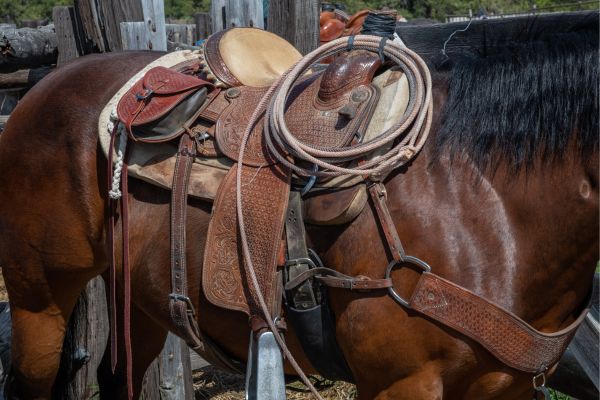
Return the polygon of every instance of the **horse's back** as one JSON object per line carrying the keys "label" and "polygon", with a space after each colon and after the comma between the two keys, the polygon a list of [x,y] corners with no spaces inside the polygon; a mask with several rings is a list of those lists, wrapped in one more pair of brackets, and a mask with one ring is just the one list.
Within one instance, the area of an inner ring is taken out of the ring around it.
{"label": "horse's back", "polygon": [[[47,142],[56,142],[74,127],[80,127],[83,123],[86,128],[94,126],[103,107],[124,83],[139,70],[158,57],[161,53],[143,52],[123,52],[117,53],[91,55],[74,60],[55,70],[32,88],[13,111],[3,134],[3,141],[17,135],[19,141],[29,141],[41,136]],[[50,129],[60,128],[49,137]],[[79,132],[80,136],[90,132]]]}

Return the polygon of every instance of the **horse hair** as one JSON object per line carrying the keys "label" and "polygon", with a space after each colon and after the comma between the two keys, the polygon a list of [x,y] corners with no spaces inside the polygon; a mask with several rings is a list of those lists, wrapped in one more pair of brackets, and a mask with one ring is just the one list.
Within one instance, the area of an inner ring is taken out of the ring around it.
{"label": "horse hair", "polygon": [[[521,18],[483,31],[479,30],[476,47],[466,39],[467,45],[460,50],[454,50],[432,62],[434,74],[444,76],[448,86],[448,98],[439,117],[440,128],[437,134],[434,151],[437,156],[448,148],[452,157],[467,155],[481,170],[494,169],[502,162],[506,162],[511,171],[533,167],[535,161],[541,158],[545,162],[561,159],[570,145],[575,142],[585,160],[598,150],[599,133],[598,116],[599,77],[598,58],[598,12],[578,15],[578,20],[564,17],[562,28],[559,18],[550,31],[546,25],[543,30],[535,30],[534,18]],[[525,25],[531,29],[516,29]],[[468,30],[461,37],[468,37]],[[459,44],[461,39],[454,38]]]}

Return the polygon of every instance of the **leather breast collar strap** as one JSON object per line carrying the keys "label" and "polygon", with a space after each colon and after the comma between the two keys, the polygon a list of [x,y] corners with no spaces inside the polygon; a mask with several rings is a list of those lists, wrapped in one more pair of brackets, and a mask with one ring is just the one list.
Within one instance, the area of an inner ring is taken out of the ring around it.
{"label": "leather breast collar strap", "polygon": [[[589,304],[575,321],[565,328],[555,333],[540,332],[511,312],[484,298],[431,272],[429,265],[417,258],[405,254],[396,229],[387,207],[385,186],[380,182],[370,182],[369,191],[378,220],[393,258],[387,269],[385,278],[377,279],[359,276],[352,277],[327,268],[314,268],[296,277],[286,284],[286,291],[298,286],[304,281],[313,277],[326,286],[364,291],[386,289],[394,300],[403,306],[418,312],[475,340],[506,365],[521,371],[534,374],[534,387],[539,391],[543,385],[536,384],[544,377],[545,372],[559,361],[566,348],[589,309]],[[391,277],[392,270],[410,265],[422,271],[418,280],[410,296],[402,297],[395,291]]]}
{"label": "leather breast collar strap", "polygon": [[386,241],[393,255],[393,261],[388,265],[385,278],[390,279],[392,270],[408,264],[412,264],[423,270],[411,296],[406,299],[397,294],[392,285],[388,288],[389,294],[400,304],[425,315],[465,335],[479,343],[498,359],[508,366],[527,373],[542,374],[559,361],[566,348],[589,309],[589,305],[573,323],[558,332],[552,333],[542,333],[509,311],[482,297],[431,272],[430,266],[418,259],[405,254],[387,206],[385,186],[380,182],[374,182],[369,185],[369,192],[374,205],[379,222],[385,233]]}

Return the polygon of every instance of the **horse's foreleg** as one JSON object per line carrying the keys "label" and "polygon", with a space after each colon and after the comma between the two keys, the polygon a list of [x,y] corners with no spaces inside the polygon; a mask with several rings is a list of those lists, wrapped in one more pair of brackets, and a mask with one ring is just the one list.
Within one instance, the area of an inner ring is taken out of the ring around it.
{"label": "horse's foreleg", "polygon": [[[142,390],[144,375],[150,364],[161,353],[167,334],[167,330],[158,324],[132,303],[131,308],[131,332],[132,354],[132,379],[133,399],[139,399]],[[123,331],[119,328],[118,354],[117,365],[114,376],[111,371],[110,344],[107,348],[98,371],[98,380],[100,387],[101,399],[127,399],[127,387],[126,364],[123,339]],[[122,305],[117,303],[118,323],[122,321]]]}
{"label": "horse's foreleg", "polygon": [[362,393],[360,387],[360,383],[358,384],[359,394],[359,399],[392,400],[399,400],[403,399],[412,400],[443,400],[443,384],[441,375],[433,363],[429,363],[423,367],[420,371],[394,383],[386,389],[375,394]]}

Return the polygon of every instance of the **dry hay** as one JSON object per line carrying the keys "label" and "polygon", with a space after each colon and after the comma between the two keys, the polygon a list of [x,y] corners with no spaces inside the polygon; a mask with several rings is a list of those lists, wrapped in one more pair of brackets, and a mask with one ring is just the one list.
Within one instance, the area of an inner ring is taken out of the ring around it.
{"label": "dry hay", "polygon": [[[230,374],[219,370],[213,367],[208,366],[194,373],[193,377],[194,381],[195,400],[245,400],[245,395],[244,389],[245,383],[245,377],[241,375]],[[319,377],[311,377],[312,382],[317,388],[322,397],[327,400],[350,400],[356,398],[356,390],[354,385],[343,382],[334,382],[323,379]],[[286,385],[286,396],[287,400],[306,400],[313,399],[313,397],[303,384],[299,380]]]}
{"label": "dry hay", "polygon": [[4,279],[2,274],[0,272],[0,301],[8,301],[8,296],[5,285]]}

